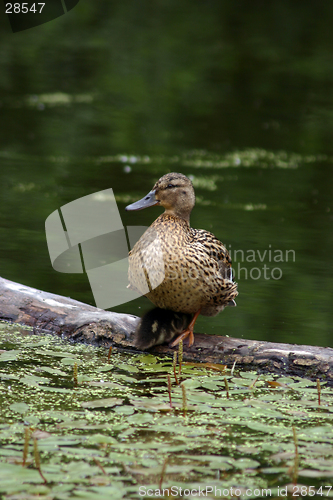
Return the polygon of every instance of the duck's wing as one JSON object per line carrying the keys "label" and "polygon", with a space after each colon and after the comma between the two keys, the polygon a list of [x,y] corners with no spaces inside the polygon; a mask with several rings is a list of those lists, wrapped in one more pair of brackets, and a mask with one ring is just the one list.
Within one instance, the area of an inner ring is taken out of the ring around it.
{"label": "duck's wing", "polygon": [[192,229],[192,236],[195,242],[201,244],[203,247],[204,251],[207,255],[208,259],[212,259],[213,261],[217,262],[219,268],[219,272],[222,278],[226,280],[234,281],[233,276],[232,267],[232,263],[230,255],[227,249],[220,240],[217,239],[214,234],[205,230],[200,230]]}
{"label": "duck's wing", "polygon": [[237,284],[233,279],[233,275],[230,255],[228,251],[221,241],[216,238],[214,234],[204,230],[192,230],[193,243],[192,248],[197,248],[197,254],[201,260],[201,266],[204,270],[206,285],[202,287],[202,291],[205,295],[207,300],[206,305],[201,309],[201,314],[209,316],[214,316],[227,305],[233,306],[237,304],[234,299],[238,296]]}

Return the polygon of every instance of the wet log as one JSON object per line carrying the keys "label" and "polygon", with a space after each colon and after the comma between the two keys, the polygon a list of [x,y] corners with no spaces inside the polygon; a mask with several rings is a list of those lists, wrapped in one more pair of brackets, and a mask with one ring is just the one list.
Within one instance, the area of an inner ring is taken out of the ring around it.
{"label": "wet log", "polygon": [[[112,346],[124,350],[134,350],[133,335],[139,318],[128,314],[121,314],[103,310],[66,297],[42,291],[4,279],[0,277],[0,320],[18,323],[32,327],[35,333],[46,332],[58,335],[76,342],[84,342],[98,346]],[[183,360],[193,362],[218,363],[231,367],[234,363],[243,369],[255,369],[260,372],[272,372],[287,375],[326,380],[329,385],[333,385],[333,349],[315,346],[282,344],[195,333],[195,344],[190,349],[185,342]],[[175,349],[165,345],[152,347],[149,352],[161,355],[172,355]]]}
{"label": "wet log", "polygon": [[0,277],[0,320],[18,323],[32,327],[35,333],[42,332],[52,333],[79,342],[85,342],[97,345],[115,345],[120,347],[129,348],[133,347],[131,339],[139,319],[138,317],[125,314],[120,314],[97,308],[70,298],[42,291],[4,279]]}

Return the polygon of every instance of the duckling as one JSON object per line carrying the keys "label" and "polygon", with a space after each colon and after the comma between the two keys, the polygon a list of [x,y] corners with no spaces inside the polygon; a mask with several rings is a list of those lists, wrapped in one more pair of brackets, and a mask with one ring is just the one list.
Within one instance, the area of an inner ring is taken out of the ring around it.
{"label": "duckling", "polygon": [[134,343],[136,347],[142,350],[146,350],[155,345],[158,345],[166,342],[170,342],[176,335],[181,333],[186,330],[192,318],[191,314],[178,313],[169,310],[156,307],[143,315],[136,329],[134,336]]}
{"label": "duckling", "polygon": [[[193,316],[191,321],[184,327],[184,331],[171,343],[172,348],[188,336],[190,347],[194,342],[193,328],[198,315],[215,316],[227,306],[236,306],[235,298],[238,294],[237,285],[233,280],[230,254],[225,247],[211,232],[190,228],[190,215],[195,203],[195,194],[191,179],[180,173],[168,173],[158,180],[151,191],[142,199],[126,207],[129,212],[157,205],[164,207],[164,213],[157,218],[136,243],[129,254],[129,287],[145,296],[158,308]],[[142,337],[147,334],[146,346],[170,340],[165,325],[158,334],[146,327],[149,317],[142,323],[141,332],[136,335],[143,346]],[[160,322],[165,324],[166,316]],[[177,333],[174,328],[169,331]]]}

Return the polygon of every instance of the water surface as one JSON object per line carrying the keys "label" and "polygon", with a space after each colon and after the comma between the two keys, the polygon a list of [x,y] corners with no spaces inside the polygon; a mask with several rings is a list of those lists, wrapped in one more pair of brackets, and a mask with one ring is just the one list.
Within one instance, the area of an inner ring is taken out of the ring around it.
{"label": "water surface", "polygon": [[[159,208],[126,214],[125,206],[148,192],[159,177],[169,171],[179,171],[192,177],[198,200],[190,221],[193,227],[211,230],[231,249],[239,288],[238,307],[229,309],[215,318],[198,318],[197,331],[255,339],[332,346],[332,159],[333,109],[331,92],[333,75],[331,22],[333,6],[319,3],[314,17],[311,6],[295,6],[284,0],[277,5],[265,5],[254,11],[244,4],[241,9],[226,2],[189,2],[140,7],[126,1],[121,4],[100,1],[88,6],[82,2],[67,15],[45,25],[13,35],[5,19],[1,19],[0,47],[0,275],[17,282],[91,303],[93,299],[86,276],[59,274],[51,268],[46,245],[43,223],[49,214],[64,204],[91,193],[113,187],[124,225],[148,225],[161,213]],[[140,314],[149,307],[148,300],[142,299],[117,307],[117,311]]]}

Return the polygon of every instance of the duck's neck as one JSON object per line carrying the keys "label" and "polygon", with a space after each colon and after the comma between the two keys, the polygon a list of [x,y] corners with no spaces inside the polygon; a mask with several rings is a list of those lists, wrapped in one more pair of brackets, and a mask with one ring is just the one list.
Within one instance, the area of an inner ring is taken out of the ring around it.
{"label": "duck's neck", "polygon": [[167,215],[180,219],[184,221],[189,225],[190,223],[190,213],[186,212],[186,213],[181,211],[177,211],[169,209],[166,209],[163,215]]}

